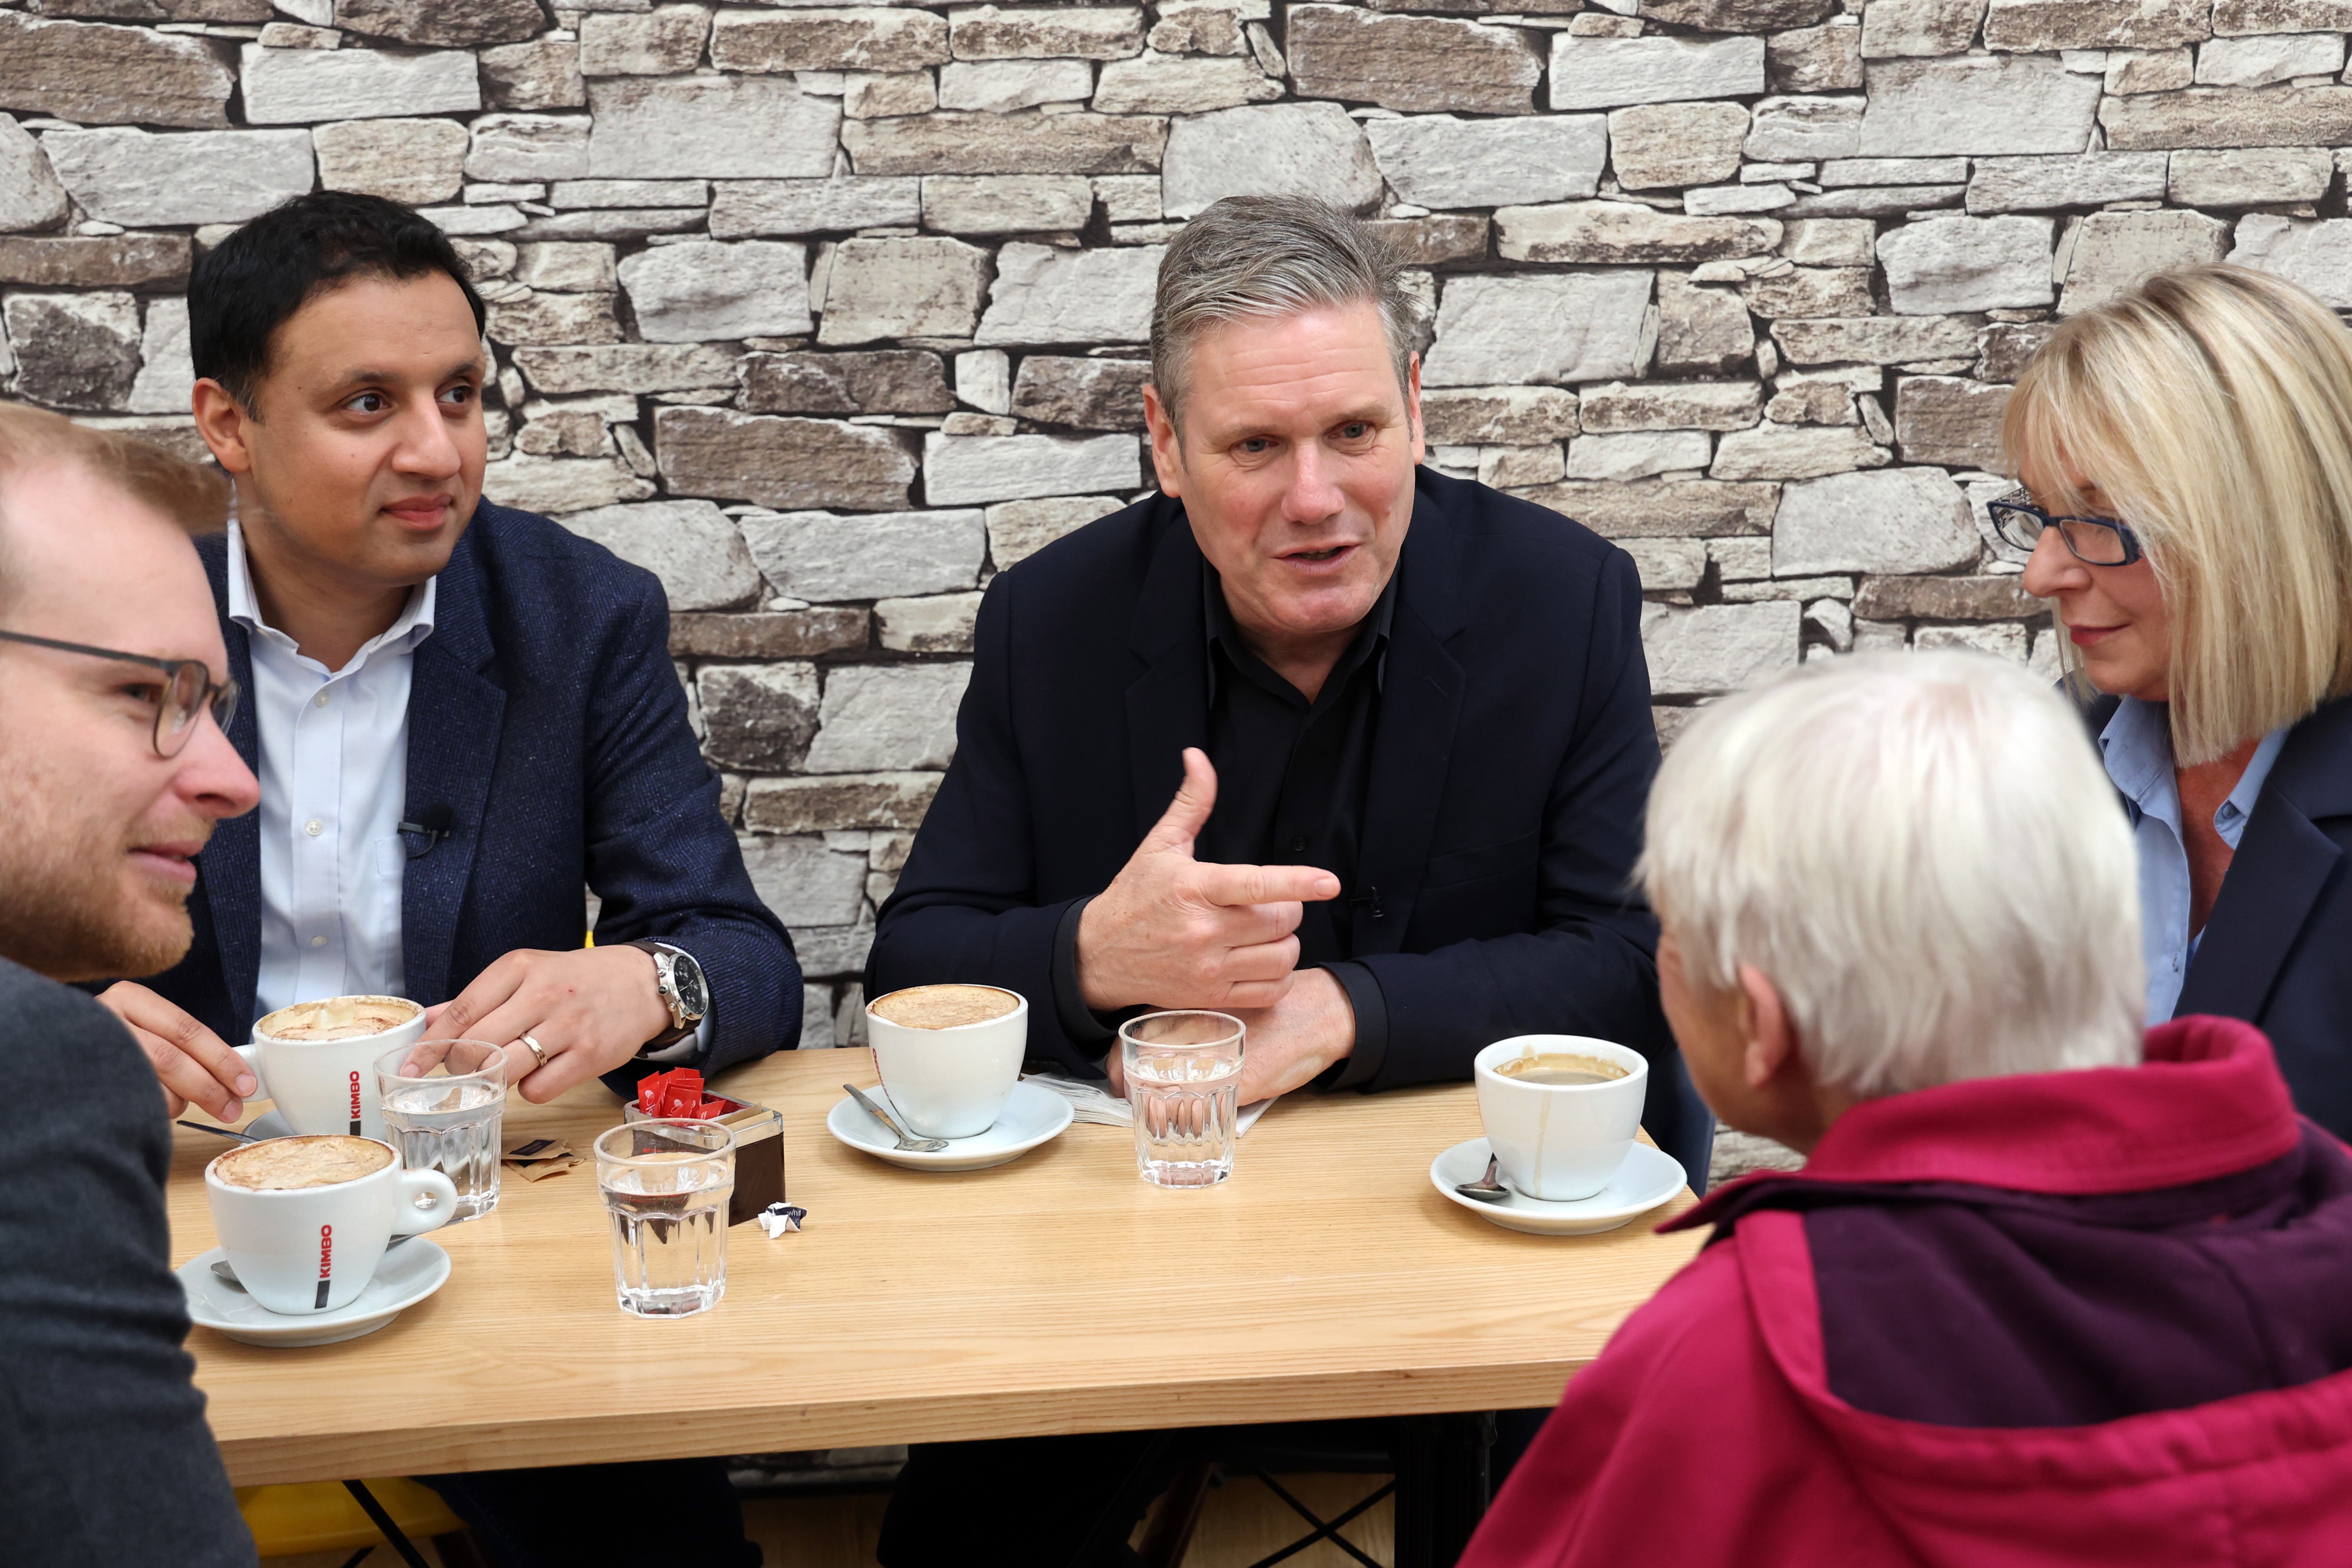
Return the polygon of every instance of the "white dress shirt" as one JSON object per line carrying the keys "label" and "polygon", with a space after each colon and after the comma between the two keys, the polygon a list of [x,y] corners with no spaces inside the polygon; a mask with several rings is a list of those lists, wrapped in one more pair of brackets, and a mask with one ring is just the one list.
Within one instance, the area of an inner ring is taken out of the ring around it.
{"label": "white dress shirt", "polygon": [[406,852],[397,829],[404,807],[409,703],[415,648],[433,632],[436,581],[419,585],[393,626],[365,644],[340,671],[298,651],[294,639],[266,623],[255,593],[240,529],[230,521],[227,550],[228,616],[247,628],[258,742],[261,934],[256,1016],[299,1001],[341,994],[404,994],[402,897]]}
{"label": "white dress shirt", "polygon": [[[2098,739],[2106,771],[2126,803],[2137,847],[2144,955],[2147,973],[2147,1023],[2150,1027],[2171,1019],[2203,932],[2190,931],[2192,888],[2182,830],[2182,815],[2166,705],[2125,697]],[[2284,726],[2260,742],[2237,785],[2216,810],[2213,825],[2218,835],[2234,852],[2288,731]]]}
{"label": "white dress shirt", "polygon": [[[397,830],[405,808],[408,716],[415,649],[433,633],[437,577],[414,589],[400,616],[337,671],[299,652],[293,638],[267,624],[257,603],[239,525],[230,521],[227,551],[229,616],[247,629],[258,743],[261,925],[255,1017],[298,1002],[344,994],[405,994],[402,896],[407,850]],[[709,1005],[697,1031],[643,1058],[661,1065],[689,1061],[708,1047],[716,1005]]]}

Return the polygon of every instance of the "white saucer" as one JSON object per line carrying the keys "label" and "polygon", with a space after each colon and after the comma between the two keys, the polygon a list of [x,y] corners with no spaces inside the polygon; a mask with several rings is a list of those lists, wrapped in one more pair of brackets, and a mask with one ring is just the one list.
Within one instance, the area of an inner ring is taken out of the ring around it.
{"label": "white saucer", "polygon": [[[1074,1119],[1070,1101],[1040,1085],[1017,1081],[992,1127],[977,1135],[949,1141],[946,1149],[927,1152],[898,1150],[891,1134],[846,1095],[831,1109],[826,1126],[839,1142],[889,1163],[913,1169],[944,1172],[974,1171],[1005,1163],[1059,1134]],[[897,1117],[897,1110],[880,1087],[864,1091]]]}
{"label": "white saucer", "polygon": [[1685,1175],[1678,1162],[1652,1146],[1637,1142],[1607,1185],[1594,1196],[1572,1202],[1538,1201],[1514,1190],[1507,1198],[1489,1202],[1465,1196],[1455,1190],[1457,1184],[1481,1180],[1492,1151],[1483,1136],[1454,1146],[1438,1154],[1430,1167],[1430,1180],[1444,1197],[1503,1227],[1535,1235],[1591,1235],[1615,1229],[1673,1198],[1685,1185]]}
{"label": "white saucer", "polygon": [[449,1255],[428,1238],[419,1237],[388,1250],[370,1282],[352,1302],[339,1309],[313,1314],[288,1315],[268,1311],[242,1289],[214,1274],[212,1265],[226,1257],[222,1248],[210,1249],[176,1268],[193,1321],[241,1342],[268,1347],[302,1347],[330,1344],[360,1337],[387,1326],[401,1311],[436,1293],[450,1276]]}
{"label": "white saucer", "polygon": [[270,1139],[293,1135],[293,1130],[278,1110],[272,1109],[255,1117],[243,1130],[246,1134],[254,1139]]}

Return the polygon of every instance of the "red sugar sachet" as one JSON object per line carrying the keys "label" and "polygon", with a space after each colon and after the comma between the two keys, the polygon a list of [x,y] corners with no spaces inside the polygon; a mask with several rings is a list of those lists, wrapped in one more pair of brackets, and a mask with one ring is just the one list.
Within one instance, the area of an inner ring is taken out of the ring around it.
{"label": "red sugar sachet", "polygon": [[736,1102],[723,1098],[706,1098],[702,1073],[696,1069],[682,1068],[646,1076],[637,1085],[636,1101],[639,1111],[646,1116],[681,1119],[715,1119],[738,1109]]}

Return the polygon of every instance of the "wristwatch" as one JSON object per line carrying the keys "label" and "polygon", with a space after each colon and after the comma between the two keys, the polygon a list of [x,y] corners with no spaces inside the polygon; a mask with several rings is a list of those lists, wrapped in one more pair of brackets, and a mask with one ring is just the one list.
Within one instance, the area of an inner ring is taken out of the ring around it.
{"label": "wristwatch", "polygon": [[658,993],[670,1016],[671,1027],[646,1043],[639,1054],[667,1047],[696,1031],[709,1008],[705,978],[697,961],[677,949],[656,942],[641,940],[624,944],[646,951],[655,963]]}

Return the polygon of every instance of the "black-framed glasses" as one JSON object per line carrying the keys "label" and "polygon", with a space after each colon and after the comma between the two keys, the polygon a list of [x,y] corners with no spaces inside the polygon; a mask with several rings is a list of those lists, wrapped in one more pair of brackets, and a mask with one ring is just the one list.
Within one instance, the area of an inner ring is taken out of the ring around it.
{"label": "black-framed glasses", "polygon": [[208,707],[225,734],[236,710],[241,690],[233,677],[215,683],[204,661],[194,659],[167,659],[0,629],[0,639],[160,670],[164,677],[152,739],[158,754],[166,758],[178,755]]}
{"label": "black-framed glasses", "polygon": [[2054,528],[2069,551],[2085,563],[2110,566],[2128,565],[2143,558],[2143,549],[2131,528],[2118,520],[2051,515],[2034,505],[2023,489],[1988,502],[1988,511],[1995,530],[2003,542],[2016,549],[2031,553],[2045,530]]}

